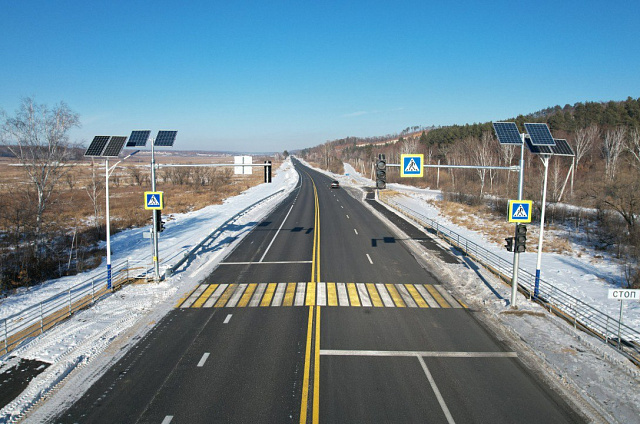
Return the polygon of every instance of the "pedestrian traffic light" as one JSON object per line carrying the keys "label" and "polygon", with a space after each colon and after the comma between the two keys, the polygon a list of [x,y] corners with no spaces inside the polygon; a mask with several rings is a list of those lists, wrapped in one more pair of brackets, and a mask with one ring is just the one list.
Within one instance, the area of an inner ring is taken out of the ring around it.
{"label": "pedestrian traffic light", "polygon": [[507,237],[509,238],[505,238],[506,243],[505,247],[507,251],[512,252],[513,252],[513,245],[514,237]]}
{"label": "pedestrian traffic light", "polygon": [[381,189],[386,189],[386,159],[384,154],[379,154],[376,163],[376,188]]}
{"label": "pedestrian traffic light", "polygon": [[156,217],[155,224],[156,222],[156,230],[157,232],[161,232],[165,229],[164,225],[164,221],[162,221],[161,216],[161,210],[154,210]]}
{"label": "pedestrian traffic light", "polygon": [[526,248],[526,241],[527,227],[523,224],[517,224],[516,228],[515,245],[515,251],[519,253],[525,252]]}

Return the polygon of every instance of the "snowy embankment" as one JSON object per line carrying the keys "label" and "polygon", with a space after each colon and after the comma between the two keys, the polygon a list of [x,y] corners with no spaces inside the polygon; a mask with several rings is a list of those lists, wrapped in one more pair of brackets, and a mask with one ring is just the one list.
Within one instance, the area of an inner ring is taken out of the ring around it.
{"label": "snowy embankment", "polygon": [[[189,251],[229,219],[252,204],[277,192],[283,192],[247,212],[227,230],[218,235],[215,246],[205,248],[171,277],[160,283],[139,284],[127,286],[89,308],[76,314],[68,320],[11,352],[9,357],[0,362],[0,374],[16,366],[21,359],[36,360],[52,364],[33,380],[20,396],[0,410],[0,422],[10,422],[20,417],[40,399],[58,385],[70,395],[61,401],[63,405],[73,400],[76,393],[81,393],[100,376],[103,370],[165,315],[181,297],[190,292],[240,241],[256,225],[295,187],[298,181],[298,173],[287,159],[276,173],[271,184],[261,184],[225,201],[223,205],[213,205],[194,212],[171,215],[160,238],[159,249],[164,270],[171,267]],[[98,269],[77,276],[54,280],[4,299],[0,307],[0,317],[9,316],[66,289],[71,285],[91,278],[93,273],[103,272],[104,262]],[[112,237],[112,264],[129,258],[149,265],[151,254],[149,239],[142,238],[147,227],[124,231]],[[88,376],[73,384],[60,384],[75,369],[83,368],[92,362]],[[97,364],[91,361],[107,348],[114,354],[103,355]],[[57,407],[45,405],[41,409],[54,413]]]}

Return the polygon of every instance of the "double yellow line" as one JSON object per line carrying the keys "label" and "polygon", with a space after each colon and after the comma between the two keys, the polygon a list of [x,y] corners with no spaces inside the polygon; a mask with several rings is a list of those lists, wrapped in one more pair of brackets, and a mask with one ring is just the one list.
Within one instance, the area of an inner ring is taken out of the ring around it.
{"label": "double yellow line", "polygon": [[[307,419],[309,407],[309,396],[311,367],[313,366],[313,374],[312,423],[315,424],[319,423],[319,387],[320,365],[320,307],[311,305],[309,309],[303,381],[303,386],[301,403],[300,424],[307,424]],[[309,174],[307,173],[313,185],[315,204],[314,237],[313,248],[312,268],[311,283],[308,290],[314,290],[314,296],[316,283],[320,281],[320,224],[319,203],[317,189],[315,183]],[[311,355],[312,347],[314,352],[312,363]],[[314,330],[314,308],[315,310],[315,333]]]}

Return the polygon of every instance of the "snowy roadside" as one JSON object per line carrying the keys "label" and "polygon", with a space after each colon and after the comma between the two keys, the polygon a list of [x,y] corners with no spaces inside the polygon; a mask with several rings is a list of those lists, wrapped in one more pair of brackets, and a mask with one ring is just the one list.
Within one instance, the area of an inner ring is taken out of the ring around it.
{"label": "snowy roadside", "polygon": [[[230,230],[222,232],[217,239],[219,245],[207,252],[198,255],[186,266],[181,267],[173,276],[160,283],[128,285],[89,308],[76,314],[68,320],[11,352],[9,357],[0,362],[0,375],[16,368],[21,359],[34,360],[52,364],[34,378],[20,396],[0,410],[0,422],[14,422],[24,415],[42,399],[55,391],[52,401],[38,404],[37,421],[46,420],[62,410],[102,375],[104,371],[169,312],[180,298],[191,292],[235,247],[297,184],[299,176],[288,159],[276,173],[271,184],[261,184],[225,201],[223,205],[215,205],[190,213],[173,215],[167,223],[160,242],[160,252],[166,259],[163,263],[164,269],[174,264],[188,251],[226,221],[257,200],[283,189],[283,193],[252,209],[236,221]],[[7,316],[67,288],[71,281],[90,279],[91,272],[79,276],[53,281],[3,300],[0,316]],[[113,263],[130,257],[142,260],[150,256],[149,241],[142,236],[146,228],[123,231],[112,238]]]}

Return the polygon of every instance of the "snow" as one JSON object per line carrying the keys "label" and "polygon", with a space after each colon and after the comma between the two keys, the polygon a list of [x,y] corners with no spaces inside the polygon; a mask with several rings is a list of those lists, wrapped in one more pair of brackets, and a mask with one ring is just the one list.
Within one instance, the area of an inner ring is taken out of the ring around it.
{"label": "snow", "polygon": [[[216,241],[227,240],[212,251],[202,252],[162,283],[129,285],[12,352],[11,356],[0,363],[0,372],[13,366],[20,358],[35,359],[52,364],[34,379],[20,396],[0,411],[0,422],[12,422],[27,414],[31,420],[42,422],[53,417],[72,403],[182,298],[195,288],[262,218],[268,214],[297,184],[298,176],[289,161],[285,161],[270,184],[262,184],[228,200],[223,204],[175,216],[167,224],[159,245],[164,267],[172,265],[225,221],[257,200],[284,189],[283,193],[246,213],[233,228],[217,237]],[[543,370],[542,377],[575,400],[592,420],[625,423],[640,422],[640,394],[637,390],[640,379],[640,372],[614,349],[579,331],[519,295],[517,311],[510,310],[506,301],[510,296],[510,288],[496,279],[494,275],[464,258],[466,265],[437,264],[437,274],[473,310],[483,311],[477,317],[487,322],[501,340],[515,349],[523,362],[535,370]],[[591,253],[581,257],[546,253],[543,257],[543,278],[614,316],[619,310],[619,302],[607,300],[607,289],[620,278],[622,265],[609,258],[597,258]],[[395,200],[420,211],[506,259],[511,255],[498,246],[484,240],[481,234],[454,225],[429,200],[441,198],[440,191],[390,184],[390,188],[401,193]],[[75,281],[84,281],[91,273],[80,276],[56,280],[5,299],[1,306],[0,317],[9,315],[69,287]],[[129,257],[149,262],[150,252],[149,240],[141,238],[145,228],[125,231],[112,238],[114,264]],[[329,174],[345,187],[373,187],[373,183],[345,163],[345,175]],[[640,304],[629,302],[625,304],[625,323],[637,329],[640,325]],[[521,266],[535,270],[535,254],[521,255]],[[48,402],[37,402],[45,397]]]}

